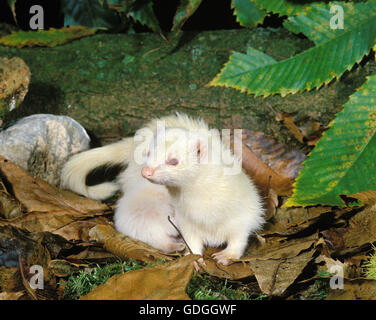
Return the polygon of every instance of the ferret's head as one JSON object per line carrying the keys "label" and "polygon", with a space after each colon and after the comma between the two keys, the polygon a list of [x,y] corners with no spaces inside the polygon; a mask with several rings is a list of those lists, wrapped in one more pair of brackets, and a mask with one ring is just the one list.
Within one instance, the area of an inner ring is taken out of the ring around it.
{"label": "ferret's head", "polygon": [[189,179],[196,176],[198,173],[200,161],[205,153],[203,145],[203,139],[202,135],[180,128],[167,128],[164,132],[155,135],[148,151],[146,160],[142,170],[143,177],[154,183],[161,184],[168,186],[181,186],[185,183],[189,183]]}

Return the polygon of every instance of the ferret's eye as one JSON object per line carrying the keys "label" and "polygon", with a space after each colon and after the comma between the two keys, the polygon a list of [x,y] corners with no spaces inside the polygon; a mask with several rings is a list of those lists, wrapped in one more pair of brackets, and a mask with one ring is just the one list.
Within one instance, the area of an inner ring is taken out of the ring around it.
{"label": "ferret's eye", "polygon": [[178,159],[174,158],[170,158],[172,159],[168,159],[166,162],[167,165],[174,166],[178,165],[179,162]]}

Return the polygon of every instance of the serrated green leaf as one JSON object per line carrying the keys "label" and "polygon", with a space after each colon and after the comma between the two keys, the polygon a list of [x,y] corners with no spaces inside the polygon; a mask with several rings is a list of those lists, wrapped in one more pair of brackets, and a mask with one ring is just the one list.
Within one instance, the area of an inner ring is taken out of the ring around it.
{"label": "serrated green leaf", "polygon": [[236,16],[236,20],[241,26],[245,27],[252,28],[256,26],[263,21],[266,15],[266,11],[258,8],[251,0],[232,0],[231,4],[231,8],[233,8]]}
{"label": "serrated green leaf", "polygon": [[[330,4],[320,3],[312,5],[311,9],[296,16],[288,18],[283,24],[285,28],[295,33],[302,33],[317,44],[324,42],[339,36],[341,34],[355,28],[358,24],[367,19],[369,15],[370,11],[374,11],[376,7],[375,4],[367,3],[357,3],[331,2]],[[331,13],[331,8],[337,8],[334,6],[339,6],[343,9],[344,25],[344,29],[335,29],[331,28],[330,23],[331,19],[336,17],[338,13],[336,10]]]}
{"label": "serrated green leaf", "polygon": [[145,25],[151,29],[155,32],[159,33],[162,31],[161,30],[158,19],[156,17],[153,8],[153,3],[150,1],[145,3],[146,2],[140,3],[138,6],[137,3],[133,6],[132,7],[128,13],[134,20],[139,22],[144,25]]}
{"label": "serrated green leaf", "polygon": [[104,5],[103,1],[101,6],[101,3],[97,0],[82,0],[78,1],[72,0],[61,0],[61,4],[62,10],[64,14],[64,26],[76,26],[80,25],[95,28],[106,28],[110,29],[116,26],[121,22],[115,11],[111,10]]}
{"label": "serrated green leaf", "polygon": [[180,30],[184,24],[188,19],[197,9],[201,3],[203,1],[201,0],[181,0],[180,4],[175,14],[173,21],[173,26],[171,30],[171,32],[176,32]]}
{"label": "serrated green leaf", "polygon": [[266,96],[278,93],[284,96],[288,94],[320,87],[321,85],[329,83],[334,78],[339,78],[346,70],[350,70],[354,64],[360,62],[364,55],[368,54],[370,50],[376,42],[376,4],[372,5],[368,4],[368,15],[351,28],[343,31],[335,37],[319,43],[318,45],[290,58],[279,62],[269,63],[250,69],[248,64],[243,61],[254,59],[252,55],[243,55],[239,53],[232,54],[229,61],[222,70],[210,83],[209,85],[231,87],[253,94],[257,96],[262,95]]}
{"label": "serrated green leaf", "polygon": [[337,116],[304,163],[304,167],[296,181],[294,193],[288,200],[285,206],[302,206],[322,204],[322,205],[345,206],[344,202],[340,199],[340,195],[349,195],[369,190],[376,190],[376,74],[369,77],[360,89],[351,96],[348,102],[344,105],[344,109]]}
{"label": "serrated green leaf", "polygon": [[280,0],[250,0],[255,3],[257,7],[266,10],[267,12],[271,12],[276,13],[282,16],[285,15],[289,16],[298,14],[305,11],[311,7],[311,2],[302,1]]}
{"label": "serrated green leaf", "polygon": [[52,28],[48,30],[28,31],[18,31],[2,37],[0,39],[0,44],[20,48],[27,46],[39,46],[52,47],[66,43],[78,38],[81,38],[85,36],[93,35],[97,30],[93,28],[88,28],[81,26],[75,26],[73,27],[57,29]]}

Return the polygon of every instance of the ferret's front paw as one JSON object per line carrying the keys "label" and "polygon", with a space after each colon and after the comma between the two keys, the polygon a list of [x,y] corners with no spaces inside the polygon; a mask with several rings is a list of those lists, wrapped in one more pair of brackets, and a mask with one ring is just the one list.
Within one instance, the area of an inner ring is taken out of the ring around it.
{"label": "ferret's front paw", "polygon": [[230,252],[225,249],[216,253],[212,254],[212,256],[216,261],[217,262],[226,266],[230,264],[232,260],[233,259],[237,259],[238,257],[238,255]]}
{"label": "ferret's front paw", "polygon": [[203,267],[207,266],[206,265],[206,264],[203,258],[202,257],[200,258],[196,261],[193,262],[193,265],[196,271],[199,272],[200,272],[200,266]]}

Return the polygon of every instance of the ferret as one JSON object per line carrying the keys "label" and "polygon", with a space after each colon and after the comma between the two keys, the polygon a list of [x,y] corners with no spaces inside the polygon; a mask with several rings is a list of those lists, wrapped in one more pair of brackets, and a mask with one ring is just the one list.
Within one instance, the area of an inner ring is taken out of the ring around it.
{"label": "ferret", "polygon": [[[176,212],[175,219],[184,239],[193,254],[203,255],[204,246],[217,247],[226,243],[228,245],[221,251],[213,254],[213,258],[219,263],[227,265],[234,259],[239,259],[243,254],[248,242],[249,235],[259,230],[264,222],[262,202],[256,188],[251,180],[241,168],[241,160],[233,155],[228,147],[223,144],[219,136],[205,129],[198,132],[191,132],[185,128],[166,128],[165,133],[165,147],[158,146],[155,138],[151,143],[147,156],[146,162],[142,169],[142,175],[151,182],[166,186],[172,199]],[[232,170],[234,163],[237,170]]]}
{"label": "ferret", "polygon": [[[144,242],[155,248],[167,253],[184,250],[185,246],[176,229],[168,220],[169,215],[174,222],[175,213],[173,203],[166,187],[152,183],[141,175],[142,165],[142,160],[136,161],[135,156],[139,153],[141,158],[145,156],[150,143],[159,123],[163,123],[167,127],[182,127],[194,130],[198,130],[207,125],[201,120],[194,120],[184,114],[176,113],[177,114],[151,120],[135,137],[129,137],[115,143],[83,152],[75,155],[69,159],[62,169],[60,186],[92,199],[99,200],[105,200],[121,189],[122,195],[118,201],[115,209],[114,218],[115,228],[120,232],[130,237]],[[119,164],[128,165],[125,171],[120,174],[117,182],[107,182],[92,186],[86,186],[86,178],[89,173],[98,167],[105,165],[116,165]],[[137,141],[137,137],[144,138]]]}
{"label": "ferret", "polygon": [[[185,246],[178,237],[178,232],[168,221],[168,215],[173,219],[192,253],[202,255],[205,246],[218,246],[227,244],[225,249],[213,255],[218,262],[226,265],[233,259],[239,259],[244,252],[250,234],[256,232],[264,223],[261,199],[252,181],[241,169],[241,161],[231,153],[228,147],[223,144],[218,135],[212,133],[203,119],[193,119],[183,114],[178,114],[153,120],[144,127],[151,132],[140,143],[136,139],[128,138],[111,145],[95,149],[76,155],[64,166],[62,174],[62,186],[94,199],[104,199],[112,195],[120,187],[123,193],[117,204],[114,217],[115,226],[118,231],[133,238],[143,241],[156,248],[166,252],[183,250]],[[118,184],[109,183],[88,187],[85,183],[86,175],[93,169],[106,163],[111,164],[128,163],[127,169],[120,175]],[[157,132],[157,121],[165,122],[164,141],[160,142]],[[233,172],[228,160],[240,168],[237,172]],[[218,153],[226,159],[226,163],[217,157]],[[134,155],[138,152],[140,156],[137,162]]]}

